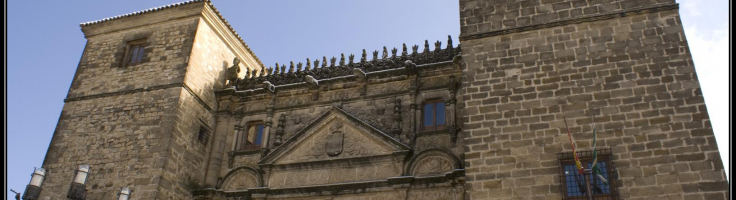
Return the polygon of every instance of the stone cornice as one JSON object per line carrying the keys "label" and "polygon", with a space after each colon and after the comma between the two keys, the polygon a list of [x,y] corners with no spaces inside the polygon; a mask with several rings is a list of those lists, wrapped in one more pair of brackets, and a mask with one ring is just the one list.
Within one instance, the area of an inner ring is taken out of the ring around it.
{"label": "stone cornice", "polygon": [[[205,6],[197,13],[193,15],[189,14],[182,16],[171,18],[162,18],[158,20],[146,20],[140,23],[140,25],[134,25],[134,27],[159,23],[163,21],[168,21],[174,19],[179,19],[199,15],[217,32],[238,57],[240,60],[245,62],[247,66],[253,69],[262,69],[264,66],[258,58],[243,40],[222,16],[212,4],[211,0],[191,0],[189,1],[181,2],[126,14],[116,16],[99,20],[82,23],[79,25],[85,33],[85,37],[101,34],[88,31],[92,28],[109,23],[109,22],[146,14],[154,13],[196,3],[203,2]],[[126,26],[124,29],[131,28]]]}
{"label": "stone cornice", "polygon": [[181,8],[178,10],[167,9],[172,7],[160,7],[157,9],[149,9],[145,11],[141,11],[109,18],[101,20],[90,22],[80,24],[81,30],[84,34],[84,38],[90,38],[99,35],[134,29],[145,26],[160,25],[158,24],[174,22],[183,19],[188,19],[201,16],[202,10],[205,6],[202,4],[197,5],[197,1],[192,1],[186,4],[182,3],[175,6]]}
{"label": "stone cornice", "polygon": [[82,27],[90,26],[103,23],[114,20],[140,15],[170,8],[177,7],[198,2],[203,2],[207,0],[189,0],[191,1],[180,2],[154,8],[147,9],[135,12],[125,14],[111,17],[99,20],[92,21],[81,23],[80,24],[81,28]]}
{"label": "stone cornice", "polygon": [[626,10],[581,17],[570,19],[560,20],[525,26],[513,28],[479,33],[467,35],[462,35],[459,37],[461,41],[484,38],[489,37],[508,34],[554,27],[587,22],[591,22],[609,19],[624,17],[630,15],[656,12],[679,9],[679,4],[669,4],[644,7]]}
{"label": "stone cornice", "polygon": [[[212,27],[215,31],[238,58],[242,62],[251,70],[259,69],[264,69],[264,66],[252,51],[239,36],[229,24],[208,0],[206,5],[202,13],[202,16],[205,22]],[[240,70],[244,73],[247,70]]]}
{"label": "stone cornice", "polygon": [[369,60],[367,53],[364,49],[359,61],[355,62],[355,55],[349,55],[347,61],[344,54],[341,55],[338,65],[337,58],[332,57],[328,66],[327,57],[323,57],[321,62],[323,66],[319,67],[320,60],[314,60],[313,68],[310,59],[306,59],[306,67],[302,70],[303,64],[299,61],[295,66],[295,62],[291,61],[287,72],[286,65],[278,66],[277,62],[275,68],[270,68],[258,71],[247,71],[245,77],[236,80],[236,88],[238,91],[249,90],[260,88],[271,88],[273,86],[297,84],[307,82],[316,83],[311,80],[321,81],[354,75],[357,76],[363,76],[367,73],[383,71],[396,71],[400,74],[416,74],[417,67],[425,65],[432,65],[436,63],[453,63],[461,52],[461,45],[453,46],[452,39],[448,35],[448,40],[446,44],[446,48],[442,49],[442,44],[439,40],[434,43],[434,50],[430,52],[430,45],[427,39],[425,41],[424,48],[420,53],[418,45],[412,46],[411,53],[404,44],[400,55],[399,50],[395,48],[391,50],[391,56],[389,56],[389,50],[384,47],[382,55],[379,59],[379,51],[373,51],[373,58]]}
{"label": "stone cornice", "polygon": [[[241,79],[242,83],[249,80],[248,89],[237,89],[230,87],[215,91],[215,94],[219,96],[232,95],[244,97],[269,93],[270,91],[263,88],[264,85],[262,81],[270,80],[271,76],[253,78],[246,80]],[[399,80],[405,80],[409,72],[404,67],[398,67],[377,71],[370,71],[365,73],[366,77],[366,84],[370,85]],[[436,70],[452,70],[457,67],[453,61],[442,61],[417,65],[415,66],[416,73],[421,75]],[[352,82],[356,81],[356,76],[353,74],[344,74],[346,75],[321,79],[317,79],[320,85],[334,84]],[[278,93],[285,90],[300,89],[306,88],[310,85],[302,79],[298,79],[294,78],[292,83],[278,85],[274,85],[275,92]],[[375,82],[371,80],[388,78],[390,77],[395,78],[392,80],[388,80],[381,82]],[[283,76],[275,78],[284,78]],[[306,74],[302,74],[304,77]]]}
{"label": "stone cornice", "polygon": [[195,93],[193,91],[189,86],[184,83],[174,83],[170,84],[160,85],[155,86],[133,89],[105,93],[95,94],[78,97],[73,97],[64,99],[65,103],[101,98],[131,94],[141,92],[157,90],[166,89],[176,87],[182,87],[194,97],[196,101],[200,104],[211,113],[213,112],[212,107],[206,103]]}
{"label": "stone cornice", "polygon": [[300,197],[308,197],[324,195],[356,194],[360,194],[366,191],[394,191],[398,188],[419,187],[427,187],[427,185],[432,185],[443,184],[448,187],[452,187],[457,184],[460,185],[464,184],[465,169],[455,169],[455,170],[440,174],[429,176],[416,177],[412,176],[390,177],[384,180],[362,181],[329,184],[321,185],[305,186],[285,188],[274,188],[262,187],[233,191],[225,191],[221,189],[210,188],[201,190],[194,191],[194,196],[219,195],[227,197],[251,197],[255,196],[264,197],[272,197],[277,198],[281,195],[299,195],[305,195]]}

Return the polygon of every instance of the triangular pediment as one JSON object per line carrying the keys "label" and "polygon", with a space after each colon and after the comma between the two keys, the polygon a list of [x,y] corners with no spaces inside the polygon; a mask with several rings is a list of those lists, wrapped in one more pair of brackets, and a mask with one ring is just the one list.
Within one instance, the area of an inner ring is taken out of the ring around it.
{"label": "triangular pediment", "polygon": [[269,164],[278,165],[319,161],[343,159],[389,155],[399,152],[405,152],[409,150],[409,147],[370,125],[349,114],[337,107],[333,108],[313,120],[304,128],[275,149],[260,161],[260,164]]}

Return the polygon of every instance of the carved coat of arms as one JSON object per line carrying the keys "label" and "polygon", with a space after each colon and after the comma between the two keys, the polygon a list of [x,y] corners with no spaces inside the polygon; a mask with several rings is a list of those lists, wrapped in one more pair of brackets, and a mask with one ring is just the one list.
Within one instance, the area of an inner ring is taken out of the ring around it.
{"label": "carved coat of arms", "polygon": [[333,132],[327,136],[326,147],[325,147],[327,155],[332,156],[336,156],[343,152],[343,147],[344,133],[337,131]]}
{"label": "carved coat of arms", "polygon": [[328,156],[336,156],[342,153],[343,149],[344,133],[339,130],[343,127],[341,122],[337,122],[332,125],[330,132],[332,132],[327,136],[326,140],[325,149]]}

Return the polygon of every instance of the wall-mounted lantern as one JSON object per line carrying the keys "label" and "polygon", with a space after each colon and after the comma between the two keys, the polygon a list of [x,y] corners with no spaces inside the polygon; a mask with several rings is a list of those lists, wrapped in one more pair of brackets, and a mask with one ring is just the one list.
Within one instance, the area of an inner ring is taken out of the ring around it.
{"label": "wall-mounted lantern", "polygon": [[34,173],[32,174],[32,178],[30,182],[27,186],[24,193],[22,198],[25,200],[35,200],[39,198],[41,190],[41,184],[43,183],[46,171],[42,168],[36,168],[38,169],[34,169]]}
{"label": "wall-mounted lantern", "polygon": [[88,165],[80,165],[76,172],[76,175],[74,181],[75,183],[84,184],[86,183],[89,172],[90,166]]}
{"label": "wall-mounted lantern", "polygon": [[76,171],[76,173],[73,181],[70,186],[67,197],[68,198],[72,200],[85,200],[86,198],[86,186],[85,186],[88,176],[90,168],[90,166],[88,165],[79,165]]}
{"label": "wall-mounted lantern", "polygon": [[131,192],[131,190],[127,187],[123,187],[118,195],[118,200],[129,200]]}

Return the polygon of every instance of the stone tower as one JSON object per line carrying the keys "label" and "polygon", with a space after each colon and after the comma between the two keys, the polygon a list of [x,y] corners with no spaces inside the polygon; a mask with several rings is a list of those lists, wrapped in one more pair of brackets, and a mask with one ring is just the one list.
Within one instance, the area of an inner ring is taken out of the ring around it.
{"label": "stone tower", "polygon": [[465,99],[464,118],[466,185],[470,199],[567,199],[568,194],[575,194],[576,187],[565,188],[564,172],[577,173],[562,167],[572,159],[570,144],[565,126],[565,118],[577,142],[580,155],[589,157],[592,144],[592,115],[598,132],[597,147],[607,149],[612,185],[610,189],[622,199],[727,199],[728,185],[678,12],[678,4],[673,0],[614,0],[610,1],[578,0],[460,0],[461,36],[464,80],[461,92]]}
{"label": "stone tower", "polygon": [[[132,186],[134,199],[189,199],[188,185],[205,182],[203,172],[207,170],[210,159],[209,152],[222,146],[209,137],[216,123],[214,113],[218,107],[213,90],[225,87],[226,68],[233,66],[234,57],[240,61],[236,71],[240,71],[239,78],[249,71],[262,69],[262,64],[208,1],[195,0],[81,24],[87,42],[42,167],[48,172],[39,199],[66,199],[68,195],[86,187],[86,199],[115,199],[122,187]],[[90,165],[86,183],[81,186],[72,184],[78,165]]]}

